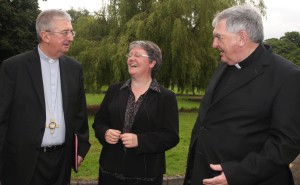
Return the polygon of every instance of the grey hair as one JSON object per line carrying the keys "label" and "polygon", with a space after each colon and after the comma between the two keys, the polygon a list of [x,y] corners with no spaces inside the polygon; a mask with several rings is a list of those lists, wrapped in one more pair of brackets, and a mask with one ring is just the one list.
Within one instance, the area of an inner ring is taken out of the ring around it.
{"label": "grey hair", "polygon": [[255,8],[249,5],[242,5],[238,6],[234,6],[230,8],[226,9],[219,13],[217,13],[213,20],[212,25],[213,27],[217,26],[215,25],[222,20],[226,19],[227,32],[228,31],[232,33],[238,33],[238,32],[243,30],[247,32],[251,41],[257,43],[262,43],[264,39],[263,24],[262,17],[258,10]]}
{"label": "grey hair", "polygon": [[50,10],[45,10],[41,12],[38,16],[36,20],[36,29],[38,41],[41,41],[40,33],[43,31],[51,30],[54,29],[53,20],[58,19],[66,20],[67,21],[71,22],[72,18],[71,17],[66,11],[55,9],[48,9]]}
{"label": "grey hair", "polygon": [[143,48],[147,53],[149,57],[149,61],[151,62],[155,60],[156,62],[156,63],[151,72],[151,76],[154,77],[158,72],[162,64],[162,55],[161,50],[158,45],[150,41],[138,40],[140,41],[134,41],[130,43],[129,47],[129,51],[130,51],[134,48]]}

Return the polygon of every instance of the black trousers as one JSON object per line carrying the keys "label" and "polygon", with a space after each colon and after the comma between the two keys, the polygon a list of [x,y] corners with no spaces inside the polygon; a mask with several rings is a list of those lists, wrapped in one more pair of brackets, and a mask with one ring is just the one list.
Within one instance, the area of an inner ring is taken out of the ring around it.
{"label": "black trousers", "polygon": [[140,179],[122,179],[118,178],[111,174],[105,173],[103,173],[100,169],[99,172],[99,180],[98,185],[162,185],[163,181],[163,175],[160,176],[156,178],[152,181],[148,181]]}
{"label": "black trousers", "polygon": [[70,183],[66,181],[66,177],[65,179],[66,173],[66,167],[62,164],[64,164],[65,154],[65,147],[55,152],[46,152],[40,151],[40,153],[36,169],[32,178],[30,185],[66,185]]}

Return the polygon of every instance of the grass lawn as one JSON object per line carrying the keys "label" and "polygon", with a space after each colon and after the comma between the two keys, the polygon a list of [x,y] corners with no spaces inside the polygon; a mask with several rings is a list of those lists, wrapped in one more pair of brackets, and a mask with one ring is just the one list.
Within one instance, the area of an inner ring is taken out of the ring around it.
{"label": "grass lawn", "polygon": [[86,94],[86,100],[88,105],[99,105],[102,101],[104,97],[104,94]]}
{"label": "grass lawn", "polygon": [[[166,176],[183,176],[185,172],[185,168],[190,138],[191,132],[197,116],[197,111],[192,111],[188,112],[179,112],[180,130],[180,141],[178,145],[170,150],[166,152],[167,167],[167,171]],[[94,117],[90,116],[89,118],[90,132],[90,137],[91,147],[84,161],[77,174],[73,173],[72,176],[72,180],[97,180],[98,176],[98,169],[99,165],[98,161],[100,156],[101,146],[95,137],[94,132],[91,126],[93,122]],[[198,101],[191,101],[188,96],[178,96],[178,107],[188,109],[196,109],[200,106]],[[87,95],[87,100],[88,104],[100,104],[103,98],[103,95],[91,95]]]}

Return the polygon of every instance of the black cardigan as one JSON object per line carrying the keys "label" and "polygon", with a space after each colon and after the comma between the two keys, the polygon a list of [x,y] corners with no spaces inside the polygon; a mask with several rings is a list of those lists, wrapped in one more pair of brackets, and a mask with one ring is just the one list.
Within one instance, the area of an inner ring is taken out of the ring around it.
{"label": "black cardigan", "polygon": [[112,145],[107,143],[104,138],[105,131],[111,128],[122,131],[124,123],[125,110],[129,93],[129,88],[119,89],[124,83],[118,83],[110,86],[104,98],[100,108],[95,117],[93,127],[95,131],[95,135],[103,146],[99,162],[101,167],[108,171],[122,174],[127,177],[155,177],[164,174],[166,171],[165,158],[165,151],[177,145],[179,141],[179,124],[177,100],[175,94],[164,87],[160,86],[160,92],[157,92],[150,89],[146,98],[142,103],[136,115],[132,128],[132,132],[138,135],[138,147],[124,150],[124,147],[121,140],[116,144]]}

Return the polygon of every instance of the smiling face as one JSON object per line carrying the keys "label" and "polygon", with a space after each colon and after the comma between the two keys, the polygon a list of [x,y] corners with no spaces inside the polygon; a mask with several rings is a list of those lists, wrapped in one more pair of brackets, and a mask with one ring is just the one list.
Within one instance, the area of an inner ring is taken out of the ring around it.
{"label": "smiling face", "polygon": [[155,66],[156,62],[157,61],[150,61],[147,52],[142,48],[136,47],[138,48],[135,48],[131,49],[128,55],[127,62],[128,67],[128,71],[131,77],[144,77],[151,78],[151,71],[154,66]]}
{"label": "smiling face", "polygon": [[[41,35],[42,41],[41,48],[44,53],[51,58],[58,58],[67,53],[70,47],[72,42],[74,39],[72,34],[71,33],[73,30],[71,22],[66,20],[60,19],[54,19],[52,23],[53,27],[51,30],[42,31],[40,35]],[[65,36],[64,32],[68,32],[67,36],[66,34]]]}
{"label": "smiling face", "polygon": [[221,61],[228,64],[229,65],[233,65],[239,62],[240,62],[240,58],[241,48],[239,44],[240,44],[240,38],[239,34],[235,34],[227,31],[226,20],[224,19],[217,23],[213,31],[213,42],[212,47],[220,51]]}

